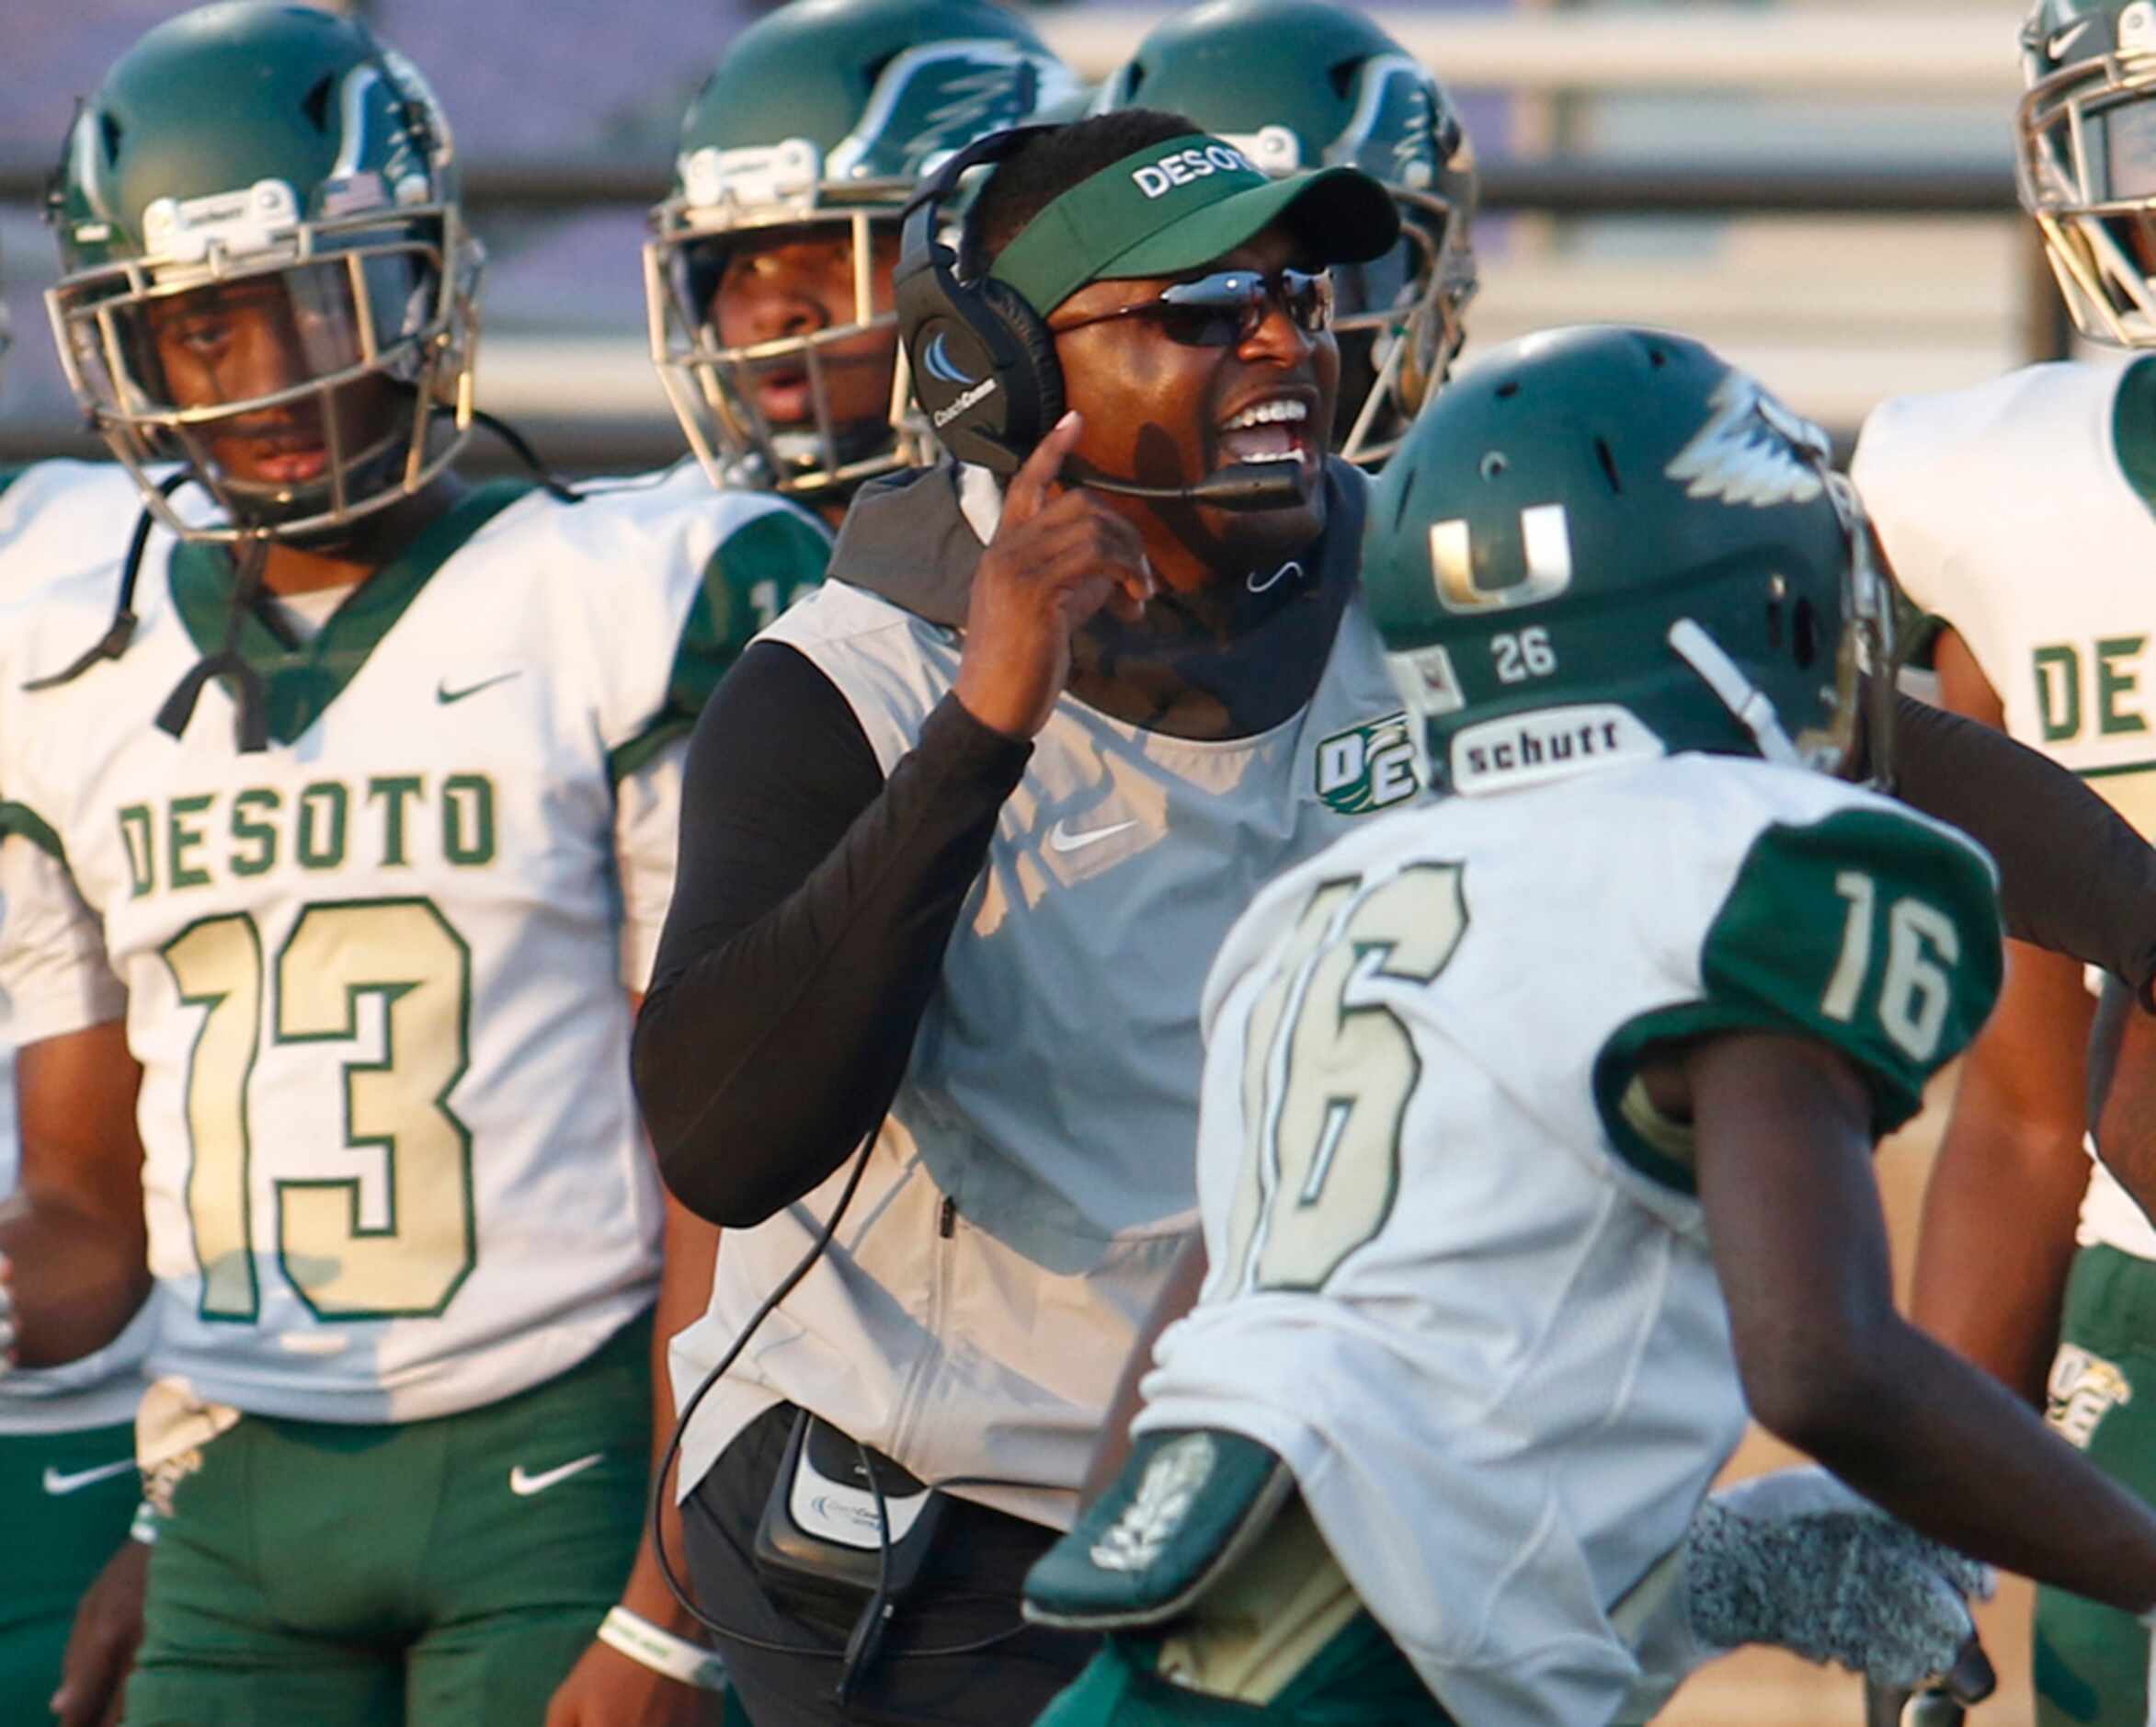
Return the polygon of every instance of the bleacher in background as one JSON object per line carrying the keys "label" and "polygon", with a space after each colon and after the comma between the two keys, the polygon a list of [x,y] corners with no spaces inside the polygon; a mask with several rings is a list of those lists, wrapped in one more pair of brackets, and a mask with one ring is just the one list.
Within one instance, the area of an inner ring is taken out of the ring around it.
{"label": "bleacher in background", "polygon": [[[1607,318],[1665,323],[1705,337],[1776,384],[1800,406],[1846,434],[1880,394],[1966,383],[2065,345],[2052,294],[2012,198],[2010,141],[2019,8],[1997,4],[1622,4],[1432,3],[1372,9],[1465,98],[1489,187],[1479,241],[1487,288],[1470,318],[1473,347],[1553,324]],[[699,74],[754,6],[709,0],[694,9],[623,0],[599,17],[547,12],[543,29],[518,0],[370,0],[368,16],[428,70],[457,127],[474,223],[491,249],[480,383],[485,404],[529,426],[559,463],[583,472],[669,460],[679,447],[645,353],[637,255],[645,207],[665,188],[674,122]],[[0,269],[17,338],[0,403],[0,461],[86,448],[53,363],[39,296],[51,268],[35,196],[74,98],[165,4],[81,0],[20,43],[0,99]],[[1166,8],[1077,3],[1032,8],[1049,40],[1089,77],[1101,76]]]}

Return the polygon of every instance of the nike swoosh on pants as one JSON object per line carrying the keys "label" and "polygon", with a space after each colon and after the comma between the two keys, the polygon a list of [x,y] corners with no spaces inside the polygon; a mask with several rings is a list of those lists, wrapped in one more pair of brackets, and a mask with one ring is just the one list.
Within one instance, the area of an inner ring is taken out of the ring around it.
{"label": "nike swoosh on pants", "polygon": [[530,1496],[542,1493],[561,1482],[595,1466],[602,1460],[604,1453],[593,1453],[550,1470],[535,1473],[528,1471],[519,1463],[510,1470],[509,1482],[512,1493],[519,1496]]}

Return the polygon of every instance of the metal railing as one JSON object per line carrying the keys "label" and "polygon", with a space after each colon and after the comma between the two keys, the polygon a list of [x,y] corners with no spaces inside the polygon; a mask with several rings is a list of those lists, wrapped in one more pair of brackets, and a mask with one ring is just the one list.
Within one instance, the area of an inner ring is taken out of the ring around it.
{"label": "metal railing", "polygon": [[[1562,156],[1493,160],[1480,166],[1484,208],[1493,212],[1560,215],[2005,215],[2018,211],[2010,166],[2003,159],[1995,168],[1956,162],[1870,167],[1760,167]],[[648,208],[667,191],[667,172],[656,164],[568,160],[471,164],[463,169],[464,203],[475,226],[483,230],[488,216],[606,207]],[[42,199],[49,164],[0,163],[0,203],[36,205]]]}
{"label": "metal railing", "polygon": [[[1557,156],[1491,161],[1482,166],[1483,209],[1491,215],[1751,217],[2008,217],[2018,212],[2010,168],[1942,163],[1865,167],[1759,167]],[[491,219],[600,208],[644,210],[665,192],[665,172],[652,164],[565,159],[473,164],[464,170],[465,202],[475,229],[485,234]],[[568,472],[629,469],[670,461],[680,452],[678,431],[667,416],[598,417],[572,413],[532,420],[533,438]],[[101,450],[77,424],[40,420],[0,424],[0,463]],[[2068,352],[2070,331],[2047,277],[2025,296],[2027,313],[2018,346],[2029,360],[2058,358]],[[35,206],[42,199],[47,166],[17,161],[0,164],[0,201]],[[2028,246],[2032,269],[2043,271],[2032,230]]]}
{"label": "metal railing", "polygon": [[[1947,9],[1881,3],[1860,6],[1681,4],[1655,6],[1567,6],[1561,10],[1469,11],[1380,4],[1367,8],[1375,21],[1453,89],[1491,89],[1526,96],[1737,89],[1819,96],[1995,101],[2002,114],[2020,91],[2016,43],[2027,6],[2001,0]],[[1173,6],[1089,2],[1032,15],[1053,50],[1088,79],[1106,76]]]}

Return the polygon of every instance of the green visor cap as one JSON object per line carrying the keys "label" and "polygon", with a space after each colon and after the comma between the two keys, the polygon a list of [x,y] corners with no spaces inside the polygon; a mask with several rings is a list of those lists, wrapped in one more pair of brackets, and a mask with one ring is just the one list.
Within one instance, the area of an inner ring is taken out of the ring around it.
{"label": "green visor cap", "polygon": [[1368,262],[1384,255],[1397,240],[1400,221],[1392,198],[1381,182],[1357,169],[1339,166],[1272,179],[1231,144],[1202,132],[1149,145],[1089,177],[1051,202],[998,254],[988,271],[1044,316],[1078,289],[1094,280],[1174,276],[1199,269],[1239,246],[1276,222],[1286,225],[1319,266]]}

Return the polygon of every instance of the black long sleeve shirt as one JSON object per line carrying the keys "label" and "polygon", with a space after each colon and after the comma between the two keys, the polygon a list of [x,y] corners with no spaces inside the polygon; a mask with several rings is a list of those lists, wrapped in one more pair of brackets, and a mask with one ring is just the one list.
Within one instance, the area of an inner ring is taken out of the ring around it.
{"label": "black long sleeve shirt", "polygon": [[689,1207],[726,1228],[752,1225],[814,1187],[877,1125],[895,1096],[962,904],[985,859],[1001,806],[1018,783],[1032,749],[984,726],[950,696],[930,714],[914,748],[885,780],[865,735],[841,693],[806,658],[781,644],[752,645],[707,706],[692,738],[686,772],[678,883],[633,1046],[638,1090],[667,1184]]}

